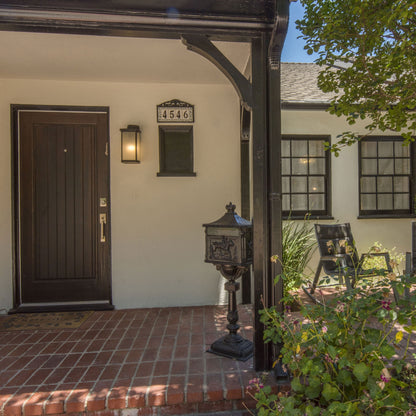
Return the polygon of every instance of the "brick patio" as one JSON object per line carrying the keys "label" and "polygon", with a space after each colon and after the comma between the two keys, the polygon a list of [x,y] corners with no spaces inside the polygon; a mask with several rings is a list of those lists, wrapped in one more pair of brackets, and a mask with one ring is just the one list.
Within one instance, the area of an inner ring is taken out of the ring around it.
{"label": "brick patio", "polygon": [[[0,415],[5,416],[26,416],[92,413],[111,415],[167,415],[200,414],[222,410],[226,414],[243,414],[244,403],[250,408],[255,407],[244,389],[255,375],[252,359],[242,362],[220,357],[206,352],[207,347],[225,332],[226,318],[226,308],[221,306],[142,309],[95,312],[77,329],[0,332]],[[241,305],[239,309],[242,335],[251,339],[253,332],[251,307]]]}

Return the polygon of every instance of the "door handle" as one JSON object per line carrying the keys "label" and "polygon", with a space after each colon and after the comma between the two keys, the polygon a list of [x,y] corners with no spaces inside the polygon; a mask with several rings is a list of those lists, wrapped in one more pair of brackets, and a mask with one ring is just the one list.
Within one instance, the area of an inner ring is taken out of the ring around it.
{"label": "door handle", "polygon": [[104,243],[105,241],[106,243],[105,230],[105,225],[107,221],[105,213],[101,213],[99,214],[100,230],[100,242]]}

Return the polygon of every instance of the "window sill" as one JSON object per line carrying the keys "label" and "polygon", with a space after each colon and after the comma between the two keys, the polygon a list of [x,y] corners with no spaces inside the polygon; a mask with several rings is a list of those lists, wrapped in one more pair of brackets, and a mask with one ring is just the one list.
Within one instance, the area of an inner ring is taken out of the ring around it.
{"label": "window sill", "polygon": [[159,177],[194,177],[197,175],[196,172],[182,172],[184,173],[176,172],[158,172],[157,175]]}
{"label": "window sill", "polygon": [[380,215],[360,215],[356,218],[359,219],[401,219],[412,218],[416,218],[416,215],[412,214],[399,214],[395,215],[391,214],[391,215],[382,214]]}
{"label": "window sill", "polygon": [[298,215],[300,216],[292,215],[293,216],[282,215],[282,220],[302,220],[306,219],[313,220],[334,220],[334,217],[329,215],[302,215],[304,216]]}

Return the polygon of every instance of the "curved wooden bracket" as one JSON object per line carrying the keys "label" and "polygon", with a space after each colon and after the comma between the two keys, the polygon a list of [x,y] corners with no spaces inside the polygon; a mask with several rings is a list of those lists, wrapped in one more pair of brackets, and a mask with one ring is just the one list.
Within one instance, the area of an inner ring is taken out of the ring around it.
{"label": "curved wooden bracket", "polygon": [[291,0],[284,1],[278,2],[278,9],[276,13],[275,22],[270,41],[268,51],[268,56],[269,66],[270,70],[279,70],[280,66],[280,60],[283,47],[284,43],[287,33],[289,21],[289,4]]}
{"label": "curved wooden bracket", "polygon": [[187,48],[187,49],[197,53],[209,60],[212,63],[228,78],[236,90],[242,102],[247,109],[252,109],[252,86],[250,82],[206,36],[200,35],[182,35],[181,37],[182,41]]}

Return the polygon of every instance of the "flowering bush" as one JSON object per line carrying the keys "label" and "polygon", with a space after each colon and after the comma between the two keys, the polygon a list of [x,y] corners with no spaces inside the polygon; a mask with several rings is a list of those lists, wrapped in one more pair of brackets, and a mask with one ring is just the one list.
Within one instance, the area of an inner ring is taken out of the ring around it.
{"label": "flowering bush", "polygon": [[[257,383],[254,395],[257,400],[258,415],[300,415],[387,415],[416,415],[414,373],[407,363],[410,334],[416,330],[415,296],[396,302],[391,299],[391,279],[385,279],[372,281],[365,279],[351,291],[340,293],[332,300],[323,305],[303,303],[300,318],[289,314],[281,315],[274,308],[261,311],[263,322],[266,326],[265,340],[276,343],[283,342],[280,359],[291,375],[291,392],[277,396],[264,389]],[[415,277],[396,277],[393,281],[397,290],[403,294],[406,287],[416,282]],[[407,372],[413,373],[413,378],[403,376]]]}

